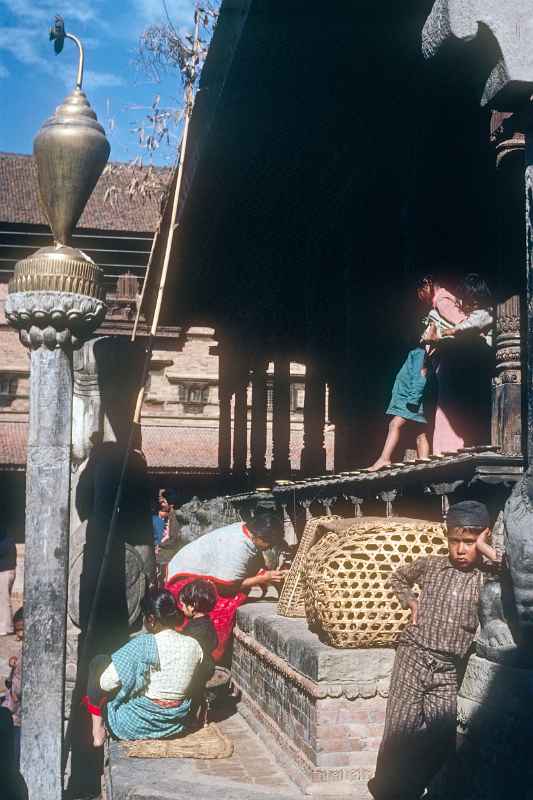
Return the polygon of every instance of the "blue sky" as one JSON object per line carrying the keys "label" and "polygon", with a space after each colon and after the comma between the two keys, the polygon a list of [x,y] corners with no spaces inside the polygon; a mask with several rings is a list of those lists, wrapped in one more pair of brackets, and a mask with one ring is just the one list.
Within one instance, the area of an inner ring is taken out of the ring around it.
{"label": "blue sky", "polygon": [[[3,120],[0,126],[0,151],[27,153],[32,152],[32,141],[39,128],[74,86],[74,78],[77,65],[77,49],[73,42],[66,41],[63,52],[57,57],[47,35],[56,13],[64,17],[66,30],[78,35],[85,44],[86,55],[84,89],[100,121],[106,129],[111,145],[111,160],[127,162],[142,152],[131,129],[142,120],[156,95],[161,95],[161,106],[175,107],[180,103],[181,83],[177,73],[165,77],[160,84],[152,83],[132,65],[140,33],[149,25],[166,19],[162,0],[0,0],[0,95]],[[182,32],[193,29],[194,0],[167,0],[167,7],[174,26]],[[170,150],[159,151],[155,163],[167,163],[171,157]]]}

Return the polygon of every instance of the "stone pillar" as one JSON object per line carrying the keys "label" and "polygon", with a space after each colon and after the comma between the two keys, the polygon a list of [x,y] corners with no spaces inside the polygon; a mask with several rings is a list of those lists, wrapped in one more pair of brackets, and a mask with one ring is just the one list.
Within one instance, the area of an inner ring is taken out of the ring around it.
{"label": "stone pillar", "polygon": [[290,475],[291,467],[289,454],[290,448],[290,362],[287,357],[282,356],[275,359],[274,366],[273,395],[273,450],[272,473],[275,478],[286,478]]}
{"label": "stone pillar", "polygon": [[246,472],[247,464],[247,438],[248,408],[247,397],[249,378],[249,373],[247,367],[243,366],[238,371],[235,386],[234,421],[233,450],[233,471],[234,475],[242,475]]}
{"label": "stone pillar", "polygon": [[251,468],[254,479],[259,482],[264,477],[266,470],[267,420],[267,403],[266,362],[259,361],[254,364],[252,375],[252,401],[250,442],[251,456]]}
{"label": "stone pillar", "polygon": [[221,473],[225,474],[229,473],[231,465],[231,392],[229,377],[229,371],[228,356],[224,349],[223,344],[219,346],[219,379],[218,386],[219,410],[218,464]]}
{"label": "stone pillar", "polygon": [[[72,274],[88,270],[86,262],[61,257],[48,259],[40,252],[16,265],[14,278],[10,282],[5,315],[12,326],[19,329],[22,343],[31,348],[29,434],[28,441],[25,544],[24,607],[25,636],[23,650],[23,685],[21,770],[29,789],[31,800],[57,800],[62,797],[63,781],[62,768],[63,744],[67,582],[70,516],[69,510],[72,412],[72,345],[78,346],[83,333],[88,334],[103,318],[106,309],[100,298],[99,280],[96,265],[91,267],[94,273],[93,297],[58,291],[20,291],[39,280],[40,270],[57,266]],[[68,282],[68,277],[58,275],[57,285]]]}
{"label": "stone pillar", "polygon": [[72,408],[72,376],[70,354],[66,349],[39,347],[31,352],[29,435],[28,439],[25,546],[24,611],[25,635],[23,649],[24,687],[21,762],[21,769],[33,798],[62,798],[62,757],[63,699],[66,629],[67,575],[69,530],[70,451]]}
{"label": "stone pillar", "polygon": [[507,454],[518,455],[523,451],[522,430],[522,413],[524,405],[522,378],[521,299],[524,295],[523,267],[525,256],[524,187],[524,134],[516,128],[516,116],[494,112],[491,121],[491,138],[495,145],[497,174],[497,200],[500,220],[499,229],[499,280],[496,288],[496,337],[495,341],[496,373],[493,380],[491,442]]}
{"label": "stone pillar", "polygon": [[103,273],[91,259],[69,245],[74,228],[109,157],[110,146],[82,90],[84,56],[79,39],[65,33],[63,21],[57,16],[50,38],[55,40],[56,53],[60,52],[67,37],[80,49],[76,87],[40,129],[34,141],[40,201],[54,236],[54,246],[42,248],[16,264],[5,307],[7,322],[19,331],[21,342],[31,350],[29,435],[28,441],[25,548],[24,615],[25,633],[23,657],[21,768],[31,800],[61,800],[63,793],[64,690],[66,631],[67,575],[69,552],[69,504],[73,381],[71,353],[96,329],[105,316]]}
{"label": "stone pillar", "polygon": [[306,374],[304,416],[304,444],[301,455],[301,470],[304,475],[323,475],[326,468],[326,452],[324,444],[325,411],[326,413],[325,398],[326,386],[324,380],[318,372],[315,366],[306,365]]}

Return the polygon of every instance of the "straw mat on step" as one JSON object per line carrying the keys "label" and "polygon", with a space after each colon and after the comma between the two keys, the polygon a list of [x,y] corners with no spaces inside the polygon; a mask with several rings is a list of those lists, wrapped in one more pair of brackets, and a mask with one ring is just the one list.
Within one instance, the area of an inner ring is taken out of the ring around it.
{"label": "straw mat on step", "polygon": [[122,743],[129,757],[142,758],[177,758],[216,759],[229,758],[233,753],[234,747],[232,742],[220,729],[215,723],[211,723],[206,726],[180,737],[162,740],[142,740]]}

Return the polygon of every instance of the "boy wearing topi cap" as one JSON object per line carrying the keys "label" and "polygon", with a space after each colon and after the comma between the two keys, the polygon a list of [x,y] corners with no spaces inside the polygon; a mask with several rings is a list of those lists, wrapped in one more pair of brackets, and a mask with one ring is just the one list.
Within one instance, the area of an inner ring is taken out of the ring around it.
{"label": "boy wearing topi cap", "polygon": [[[404,609],[411,608],[411,620],[399,638],[388,698],[384,733],[378,755],[375,777],[367,784],[375,800],[417,800],[455,748],[458,679],[477,630],[479,593],[483,582],[483,573],[491,569],[483,560],[483,556],[491,562],[499,563],[496,551],[487,542],[490,521],[487,509],[481,502],[464,501],[450,507],[446,519],[449,556],[427,556],[398,568],[391,577],[390,584]],[[415,583],[421,588],[418,599],[412,592]]]}

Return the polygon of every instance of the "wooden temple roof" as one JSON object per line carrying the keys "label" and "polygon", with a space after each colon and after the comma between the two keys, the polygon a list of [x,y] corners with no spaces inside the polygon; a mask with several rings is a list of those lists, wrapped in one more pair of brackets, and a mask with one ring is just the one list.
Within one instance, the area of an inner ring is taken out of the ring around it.
{"label": "wooden temple roof", "polygon": [[[490,445],[462,449],[458,452],[395,464],[373,473],[363,469],[315,477],[294,481],[279,481],[274,484],[272,492],[281,505],[288,505],[305,501],[317,501],[328,507],[327,501],[341,497],[348,501],[352,498],[363,500],[379,497],[384,501],[386,493],[414,489],[426,489],[436,494],[452,493],[459,485],[471,487],[479,483],[487,485],[511,487],[523,473],[524,460],[521,456],[503,455]],[[253,501],[255,491],[233,495],[229,498],[235,506],[244,506]]]}

